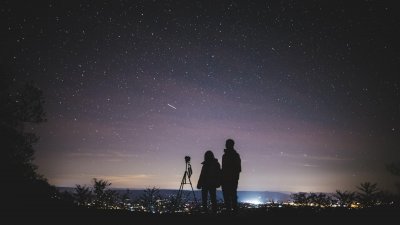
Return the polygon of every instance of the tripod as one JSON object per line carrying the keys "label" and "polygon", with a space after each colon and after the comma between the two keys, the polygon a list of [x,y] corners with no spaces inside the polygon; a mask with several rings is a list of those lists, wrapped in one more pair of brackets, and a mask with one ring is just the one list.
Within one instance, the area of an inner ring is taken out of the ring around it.
{"label": "tripod", "polygon": [[186,155],[185,160],[186,163],[185,170],[180,186],[180,187],[177,194],[177,200],[179,203],[182,197],[183,192],[183,188],[185,184],[190,184],[192,192],[196,204],[197,206],[197,201],[192,184],[190,178],[192,174],[192,170],[190,162],[190,157]]}

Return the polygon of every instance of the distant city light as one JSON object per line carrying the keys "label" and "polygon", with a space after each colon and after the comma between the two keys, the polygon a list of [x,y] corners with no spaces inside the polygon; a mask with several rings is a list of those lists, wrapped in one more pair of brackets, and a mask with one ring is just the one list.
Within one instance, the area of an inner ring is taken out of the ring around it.
{"label": "distant city light", "polygon": [[251,204],[260,205],[258,204],[263,204],[263,202],[259,199],[245,199],[247,200],[243,200],[242,202]]}

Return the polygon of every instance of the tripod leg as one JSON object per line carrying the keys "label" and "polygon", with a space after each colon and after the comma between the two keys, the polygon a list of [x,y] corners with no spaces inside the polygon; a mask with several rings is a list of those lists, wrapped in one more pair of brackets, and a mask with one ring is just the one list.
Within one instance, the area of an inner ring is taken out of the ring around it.
{"label": "tripod leg", "polygon": [[189,181],[192,191],[193,195],[196,205],[198,204],[194,191],[191,180],[190,179],[189,177]]}
{"label": "tripod leg", "polygon": [[183,175],[179,190],[178,191],[176,199],[176,205],[177,203],[176,207],[178,207],[179,203],[180,204],[183,192],[183,187],[186,182],[186,171],[185,171],[184,175]]}

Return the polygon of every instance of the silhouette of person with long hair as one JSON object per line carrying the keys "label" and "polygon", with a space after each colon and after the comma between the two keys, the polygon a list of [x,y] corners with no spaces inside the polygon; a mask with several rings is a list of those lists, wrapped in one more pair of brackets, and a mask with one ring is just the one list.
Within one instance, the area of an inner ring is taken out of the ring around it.
{"label": "silhouette of person with long hair", "polygon": [[235,141],[231,139],[227,139],[226,142],[224,152],[222,159],[222,189],[224,200],[225,205],[227,212],[232,211],[237,212],[237,192],[239,177],[241,170],[241,160],[240,156],[234,148]]}
{"label": "silhouette of person with long hair", "polygon": [[214,213],[216,213],[217,209],[216,192],[216,188],[221,187],[221,168],[220,164],[214,156],[213,151],[207,150],[204,156],[204,161],[201,163],[203,164],[199,178],[197,186],[198,189],[202,189],[202,202],[203,212],[207,212],[208,208],[207,205],[208,197],[208,193],[210,196],[212,211]]}

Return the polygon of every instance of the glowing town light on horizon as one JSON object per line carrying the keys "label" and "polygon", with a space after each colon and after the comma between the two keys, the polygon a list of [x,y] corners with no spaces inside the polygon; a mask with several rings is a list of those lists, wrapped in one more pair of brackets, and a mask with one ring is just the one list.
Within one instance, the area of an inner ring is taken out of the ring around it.
{"label": "glowing town light on horizon", "polygon": [[243,202],[257,205],[263,204],[263,202],[262,202],[258,199],[247,199],[243,200]]}

